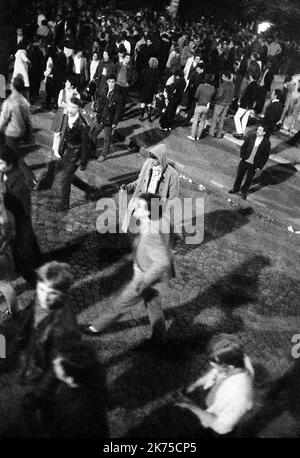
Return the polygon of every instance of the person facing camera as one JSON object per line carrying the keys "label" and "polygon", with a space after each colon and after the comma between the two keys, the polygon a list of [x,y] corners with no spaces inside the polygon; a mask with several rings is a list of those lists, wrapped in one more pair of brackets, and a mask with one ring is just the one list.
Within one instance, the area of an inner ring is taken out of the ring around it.
{"label": "person facing camera", "polygon": [[51,371],[51,363],[53,356],[57,350],[63,343],[80,339],[80,335],[77,330],[75,312],[67,302],[69,291],[73,281],[73,276],[69,264],[53,261],[44,265],[37,270],[37,278],[36,297],[25,312],[18,341],[20,350],[25,348],[25,366],[23,370],[21,379],[22,383],[37,381],[41,380],[47,372]]}

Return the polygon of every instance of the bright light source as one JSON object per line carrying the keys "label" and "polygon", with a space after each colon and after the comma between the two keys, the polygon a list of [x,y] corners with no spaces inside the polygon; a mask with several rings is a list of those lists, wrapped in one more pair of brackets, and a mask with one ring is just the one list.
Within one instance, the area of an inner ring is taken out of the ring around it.
{"label": "bright light source", "polygon": [[263,22],[258,25],[258,33],[263,33],[267,31],[273,24],[269,22]]}

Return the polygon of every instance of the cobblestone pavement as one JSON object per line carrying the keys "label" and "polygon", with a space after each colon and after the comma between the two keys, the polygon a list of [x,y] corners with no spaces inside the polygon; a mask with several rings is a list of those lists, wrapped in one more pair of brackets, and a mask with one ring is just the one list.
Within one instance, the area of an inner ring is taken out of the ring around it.
{"label": "cobblestone pavement", "polygon": [[[148,320],[142,305],[103,335],[91,340],[98,350],[107,372],[109,404],[108,411],[111,437],[122,437],[161,407],[180,398],[179,391],[198,377],[206,362],[204,354],[206,343],[214,333],[229,332],[239,335],[256,368],[258,390],[261,383],[279,377],[295,363],[291,355],[293,335],[300,333],[299,287],[299,243],[296,235],[288,233],[282,225],[252,211],[250,204],[240,207],[210,191],[200,191],[196,186],[181,177],[181,195],[203,197],[205,208],[205,236],[201,245],[185,245],[181,238],[175,246],[176,278],[171,281],[163,303],[167,321],[168,335],[176,350],[173,359],[137,351],[142,341],[150,335]],[[131,276],[131,265],[126,256],[128,245],[127,237],[114,234],[99,234],[95,228],[98,215],[97,202],[86,202],[83,194],[77,188],[72,188],[71,209],[67,214],[56,213],[54,209],[59,199],[59,176],[50,191],[33,192],[33,212],[34,226],[43,252],[56,251],[56,257],[62,256],[71,264],[75,279],[71,300],[78,313],[78,321],[84,324],[112,305],[120,290]],[[90,161],[87,170],[79,175],[91,184],[96,184],[109,197],[111,185],[132,181],[145,159],[120,143],[115,143],[112,156],[102,164]],[[265,437],[296,436],[299,432],[299,420],[300,406],[299,397],[291,404],[286,400],[266,425],[263,421],[259,435]],[[1,375],[2,392],[7,394],[1,408],[13,422],[21,388],[5,373]],[[44,170],[45,164],[52,157],[49,149],[36,146],[30,149],[26,160],[35,169],[37,176]],[[21,279],[16,279],[16,285],[21,305],[25,307],[32,296]],[[4,302],[0,306],[0,329],[9,329],[11,324],[4,314]],[[257,408],[262,405],[258,395]]]}

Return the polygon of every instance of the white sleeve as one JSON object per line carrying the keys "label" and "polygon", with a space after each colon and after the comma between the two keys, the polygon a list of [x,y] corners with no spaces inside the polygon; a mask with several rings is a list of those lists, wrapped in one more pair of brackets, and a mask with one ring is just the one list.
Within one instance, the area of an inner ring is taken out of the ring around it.
{"label": "white sleeve", "polygon": [[245,413],[251,409],[253,404],[253,395],[252,384],[247,374],[243,373],[230,377],[221,384],[213,403],[206,411],[216,416],[216,420],[213,426],[212,426],[215,431],[220,434],[225,434],[231,432]]}

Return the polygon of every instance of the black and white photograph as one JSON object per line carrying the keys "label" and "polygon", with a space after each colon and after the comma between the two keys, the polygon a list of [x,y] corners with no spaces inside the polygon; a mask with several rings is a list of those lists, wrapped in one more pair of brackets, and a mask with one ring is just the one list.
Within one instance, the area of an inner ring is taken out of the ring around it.
{"label": "black and white photograph", "polygon": [[83,451],[93,450],[94,456],[152,454],[203,454],[203,439],[248,439],[300,438],[300,0],[53,0],[0,0],[0,230],[2,239],[0,245],[0,439],[26,439],[26,447],[38,440],[70,439],[71,446],[84,439]]}

